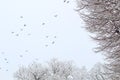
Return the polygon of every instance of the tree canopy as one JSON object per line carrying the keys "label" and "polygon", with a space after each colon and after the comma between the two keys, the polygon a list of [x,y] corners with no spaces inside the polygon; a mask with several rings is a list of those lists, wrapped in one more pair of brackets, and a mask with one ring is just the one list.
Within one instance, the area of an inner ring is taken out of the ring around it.
{"label": "tree canopy", "polygon": [[92,69],[88,71],[85,67],[79,68],[74,65],[69,61],[59,61],[55,59],[54,59],[50,61],[45,65],[43,65],[39,63],[35,63],[34,61],[34,63],[27,66],[28,67],[23,66],[18,69],[20,70],[17,70],[14,74],[15,79],[18,80],[112,80],[116,79],[116,76],[118,80],[119,78],[120,80],[120,77],[117,76],[116,75],[115,73],[113,77],[112,75],[112,77],[107,74],[111,74],[111,71],[108,69],[107,69],[106,65],[100,64],[102,63],[97,63]]}
{"label": "tree canopy", "polygon": [[85,27],[89,32],[93,33],[94,36],[92,36],[93,39],[98,42],[98,47],[96,48],[96,52],[103,52],[106,57],[110,62],[109,68],[115,72],[115,73],[120,74],[120,0],[77,0],[78,7],[77,7],[78,9],[77,10],[79,14],[82,18],[84,21],[86,25]]}

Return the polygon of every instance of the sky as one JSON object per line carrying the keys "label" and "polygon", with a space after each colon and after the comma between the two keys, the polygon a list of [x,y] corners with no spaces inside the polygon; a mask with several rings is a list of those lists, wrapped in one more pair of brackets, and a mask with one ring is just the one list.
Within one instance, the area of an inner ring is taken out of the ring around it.
{"label": "sky", "polygon": [[90,35],[83,27],[85,26],[84,23],[78,14],[75,10],[76,9],[75,0],[66,0],[64,3],[64,0],[0,0],[0,52],[0,79],[3,80],[14,80],[13,75],[14,72],[18,70],[20,66],[24,65],[28,65],[34,61],[42,63],[46,62],[53,58],[58,58],[56,59],[65,61],[68,60],[72,61],[79,67],[86,66],[87,70],[93,67],[97,62],[101,62],[102,63],[104,62],[102,54],[98,54],[94,53],[93,48],[96,47],[96,43],[91,39],[89,35]]}

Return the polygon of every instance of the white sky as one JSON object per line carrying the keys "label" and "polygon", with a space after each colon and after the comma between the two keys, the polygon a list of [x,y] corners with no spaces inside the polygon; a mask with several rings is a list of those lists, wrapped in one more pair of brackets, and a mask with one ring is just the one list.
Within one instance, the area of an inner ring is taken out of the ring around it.
{"label": "white sky", "polygon": [[[60,60],[73,60],[77,66],[81,67],[82,66],[86,66],[89,70],[95,63],[99,62],[103,62],[103,58],[104,57],[99,54],[95,54],[91,49],[95,47],[95,43],[90,39],[89,34],[85,31],[83,27],[83,23],[80,19],[79,15],[74,11],[75,5],[74,1],[69,1],[71,2],[65,4],[63,0],[0,0],[0,69],[0,80],[13,80],[13,73],[22,65],[27,65],[35,61],[42,63],[48,61],[53,58],[57,58]],[[52,44],[53,40],[56,43]],[[58,15],[57,18],[53,16]],[[21,19],[20,16],[24,16]],[[43,26],[42,23],[46,23]],[[21,54],[24,57],[20,57]],[[26,24],[25,28],[24,24]],[[45,37],[48,36],[48,38]],[[7,58],[7,60],[4,59]],[[15,36],[18,35],[20,36]],[[47,47],[45,46],[48,45]]]}

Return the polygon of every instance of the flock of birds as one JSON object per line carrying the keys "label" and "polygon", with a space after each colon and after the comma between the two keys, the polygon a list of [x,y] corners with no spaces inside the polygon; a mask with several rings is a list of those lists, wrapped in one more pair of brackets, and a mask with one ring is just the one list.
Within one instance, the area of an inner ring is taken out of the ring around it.
{"label": "flock of birds", "polygon": [[68,3],[71,1],[64,0],[64,4],[65,2]]}
{"label": "flock of birds", "polygon": [[[9,63],[7,58],[3,58],[4,62],[8,64]],[[4,55],[5,53],[6,52],[1,52],[1,55]],[[0,70],[2,70],[2,67],[0,65]],[[8,71],[8,69],[5,69],[5,71]]]}
{"label": "flock of birds", "polygon": [[[27,25],[25,24],[23,24],[23,28],[20,28],[21,33],[23,30],[24,32],[25,27],[27,27]],[[11,33],[18,37],[19,36],[21,35],[12,31]],[[32,34],[29,33],[26,35],[30,36]],[[21,19],[25,17],[21,16],[20,16]]]}
{"label": "flock of birds", "polygon": [[[1,61],[7,63],[5,64],[9,64],[9,60],[5,55],[7,54],[5,52],[1,52],[0,56],[4,56],[5,57],[0,57]],[[8,67],[7,69],[3,69],[3,68],[0,64],[0,70],[8,71]],[[22,58],[23,58],[23,55],[22,54],[18,54],[19,57]],[[28,51],[29,50],[25,50],[26,54]]]}
{"label": "flock of birds", "polygon": [[[21,36],[19,35],[21,34],[16,33],[13,31],[10,33],[14,35],[17,37]],[[9,64],[8,58],[4,57],[6,58],[2,58],[6,64]],[[20,31],[24,31],[24,28],[27,27],[27,24],[23,24],[23,28],[20,29]],[[4,69],[3,68],[1,65],[0,66],[0,70],[2,70],[2,69],[5,71],[8,71],[8,69]],[[24,55],[22,54],[17,55],[21,58],[23,58]],[[5,52],[1,52],[0,56],[1,56],[5,55]],[[69,3],[69,1],[68,0],[64,0],[64,3]],[[58,14],[55,14],[53,17],[57,18],[58,16]],[[41,25],[43,26],[47,24],[45,23],[44,21]],[[51,44],[55,44],[55,41],[52,41]],[[23,17],[25,16],[20,16],[21,19],[25,18]],[[53,36],[54,39],[58,38],[56,37],[58,36]],[[46,44],[45,47],[48,47],[50,45]],[[26,34],[29,36],[32,34],[30,33]],[[51,36],[46,36],[44,37],[49,38]],[[30,52],[27,50],[25,50],[25,52]],[[37,60],[38,60],[38,58],[34,59]],[[2,57],[0,57],[0,58],[1,58]]]}

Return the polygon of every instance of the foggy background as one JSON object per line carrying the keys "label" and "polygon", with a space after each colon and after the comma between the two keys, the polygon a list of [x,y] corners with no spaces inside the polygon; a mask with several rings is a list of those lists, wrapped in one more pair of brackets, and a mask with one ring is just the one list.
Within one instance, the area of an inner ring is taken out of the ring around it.
{"label": "foggy background", "polygon": [[0,79],[5,80],[14,80],[13,78],[13,74],[19,67],[23,65],[27,65],[33,62],[34,61],[42,63],[48,61],[53,58],[56,58],[60,60],[69,60],[73,61],[76,65],[80,67],[85,66],[89,69],[96,63],[99,62],[103,62],[103,56],[100,55],[93,52],[93,48],[96,46],[95,44],[89,36],[89,33],[83,28],[84,24],[80,18],[77,12],[74,10],[76,6],[75,0],[66,1],[62,0],[1,0],[0,3]]}

